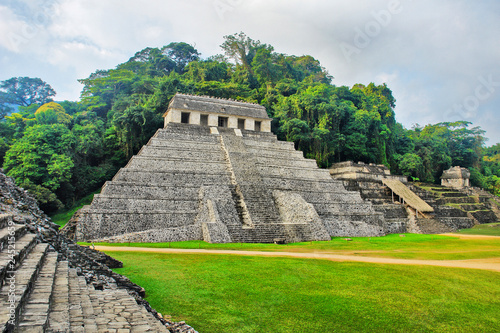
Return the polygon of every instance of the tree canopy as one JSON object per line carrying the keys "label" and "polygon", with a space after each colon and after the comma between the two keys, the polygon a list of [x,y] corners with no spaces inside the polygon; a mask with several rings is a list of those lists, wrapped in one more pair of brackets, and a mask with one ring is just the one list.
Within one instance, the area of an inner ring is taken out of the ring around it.
{"label": "tree canopy", "polygon": [[56,93],[49,84],[43,81],[39,78],[19,77],[15,77],[10,79],[0,82],[0,110],[4,115],[14,110],[16,106],[29,106],[33,104],[41,105],[50,102]]}

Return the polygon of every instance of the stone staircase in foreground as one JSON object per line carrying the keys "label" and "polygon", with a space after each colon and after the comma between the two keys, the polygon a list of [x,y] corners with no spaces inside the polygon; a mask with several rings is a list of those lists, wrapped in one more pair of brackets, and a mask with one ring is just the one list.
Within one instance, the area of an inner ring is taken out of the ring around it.
{"label": "stone staircase in foreground", "polygon": [[77,275],[77,269],[69,267],[68,261],[59,260],[60,256],[49,244],[38,242],[36,235],[29,232],[26,225],[14,223],[11,215],[0,215],[0,332],[169,332],[169,330],[124,290],[111,283],[112,289],[96,290],[92,284],[87,284],[85,278]]}

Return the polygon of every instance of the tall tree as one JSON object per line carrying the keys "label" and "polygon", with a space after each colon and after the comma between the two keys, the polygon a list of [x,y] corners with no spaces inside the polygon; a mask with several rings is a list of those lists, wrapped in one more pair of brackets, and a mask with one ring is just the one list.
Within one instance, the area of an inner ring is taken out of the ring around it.
{"label": "tall tree", "polygon": [[168,58],[175,62],[175,68],[177,73],[183,73],[187,64],[193,61],[199,60],[200,53],[196,50],[193,46],[183,42],[173,42],[163,47],[161,50]]}
{"label": "tall tree", "polygon": [[0,108],[3,112],[6,108],[13,109],[13,106],[29,106],[33,104],[41,105],[52,101],[52,97],[56,95],[56,93],[50,85],[39,78],[19,77],[16,77],[0,82]]}

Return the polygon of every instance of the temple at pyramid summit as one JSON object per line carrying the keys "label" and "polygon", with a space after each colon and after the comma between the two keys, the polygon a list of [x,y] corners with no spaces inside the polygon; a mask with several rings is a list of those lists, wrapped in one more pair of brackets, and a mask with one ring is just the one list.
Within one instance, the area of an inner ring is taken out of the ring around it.
{"label": "temple at pyramid summit", "polygon": [[382,213],[376,212],[369,201],[363,200],[358,192],[347,191],[341,181],[332,179],[328,170],[318,168],[314,160],[304,158],[302,152],[295,150],[292,142],[279,141],[271,131],[271,121],[264,107],[255,104],[203,96],[176,94],[172,99],[164,116],[165,124],[113,179],[105,184],[100,194],[95,196],[92,204],[82,209],[76,231],[76,240],[81,241],[138,242],[161,242],[199,240],[215,243],[234,242],[288,242],[322,240],[330,240],[332,236],[381,236],[389,232]]}

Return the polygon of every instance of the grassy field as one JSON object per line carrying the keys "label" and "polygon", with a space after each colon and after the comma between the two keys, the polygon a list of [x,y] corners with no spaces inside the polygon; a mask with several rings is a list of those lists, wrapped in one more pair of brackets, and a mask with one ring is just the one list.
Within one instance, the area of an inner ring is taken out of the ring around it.
{"label": "grassy field", "polygon": [[92,202],[94,194],[96,194],[100,192],[100,190],[99,190],[83,198],[76,202],[74,206],[71,208],[58,211],[54,214],[50,216],[52,221],[62,227],[68,222],[75,213],[78,210],[84,206],[89,204]]}
{"label": "grassy field", "polygon": [[491,223],[487,224],[483,224],[474,226],[473,228],[460,230],[459,233],[464,234],[479,235],[500,236],[500,223]]}
{"label": "grassy field", "polygon": [[[294,252],[323,252],[339,254],[350,254],[354,255],[411,259],[455,260],[464,259],[476,259],[496,257],[500,257],[500,239],[460,239],[454,237],[435,235],[405,234],[403,238],[398,233],[381,237],[369,237],[351,238],[350,242],[343,238],[334,238],[330,241],[318,242],[293,243],[284,245],[266,244],[244,244],[240,243],[220,244],[212,244],[201,241],[175,242],[169,243],[116,243],[112,244],[102,243],[94,243],[94,245],[125,246],[139,247],[182,248],[218,249],[227,250],[281,251]],[[87,246],[87,243],[80,243]]]}
{"label": "grassy field", "polygon": [[495,272],[434,267],[381,265],[356,263],[342,263],[308,259],[245,257],[225,255],[167,254],[119,252],[107,252],[124,263],[124,268],[115,270],[146,289],[147,299],[155,309],[164,314],[170,314],[175,321],[184,320],[201,332],[420,332],[500,332],[500,274]]}

